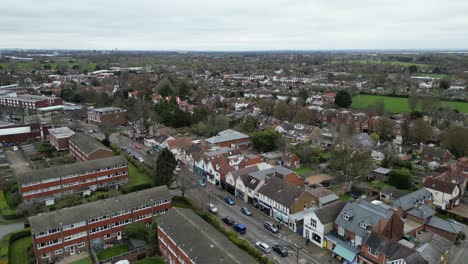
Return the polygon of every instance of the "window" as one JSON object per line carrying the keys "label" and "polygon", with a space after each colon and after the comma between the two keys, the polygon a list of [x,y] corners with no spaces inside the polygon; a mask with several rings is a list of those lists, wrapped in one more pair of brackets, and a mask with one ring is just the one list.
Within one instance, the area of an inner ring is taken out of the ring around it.
{"label": "window", "polygon": [[310,223],[313,228],[316,228],[317,226],[317,221],[315,219],[311,219],[311,222]]}
{"label": "window", "polygon": [[80,248],[81,248],[86,246],[86,243],[84,242],[80,242],[82,243],[78,243],[77,247]]}
{"label": "window", "polygon": [[63,253],[63,250],[61,249],[57,249],[59,250],[55,250],[55,255],[58,255]]}
{"label": "window", "polygon": [[373,249],[369,247],[368,248],[368,253],[373,256],[376,257],[380,256],[379,255],[379,252],[378,251]]}
{"label": "window", "polygon": [[49,258],[50,254],[51,253],[44,253],[46,254],[42,254],[42,258],[44,259]]}
{"label": "window", "polygon": [[342,236],[344,236],[345,232],[343,227],[339,226],[338,227],[338,234]]}
{"label": "window", "polygon": [[359,223],[361,228],[366,229],[367,229],[367,225],[368,226],[366,222],[364,221],[360,221],[360,223]]}
{"label": "window", "polygon": [[350,215],[349,215],[346,213],[345,212],[342,216],[344,220],[349,221],[350,217],[351,219]]}

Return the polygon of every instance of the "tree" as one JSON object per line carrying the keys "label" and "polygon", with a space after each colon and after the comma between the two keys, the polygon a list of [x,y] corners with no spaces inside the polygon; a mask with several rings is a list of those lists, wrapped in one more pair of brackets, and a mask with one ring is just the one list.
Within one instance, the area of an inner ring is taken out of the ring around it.
{"label": "tree", "polygon": [[439,85],[440,88],[446,90],[449,88],[450,88],[451,84],[450,80],[446,78],[442,79],[441,78]]}
{"label": "tree", "polygon": [[418,72],[418,67],[415,65],[410,65],[408,68],[408,70],[410,73],[411,74]]}
{"label": "tree", "polygon": [[258,122],[256,118],[252,116],[248,116],[245,120],[243,124],[242,125],[242,130],[247,133],[251,133],[254,132],[257,127],[257,122]]}
{"label": "tree", "polygon": [[375,103],[375,109],[377,114],[381,116],[382,115],[385,113],[385,103],[384,99],[377,99]]}
{"label": "tree", "polygon": [[421,118],[419,118],[413,122],[413,126],[410,129],[409,135],[410,141],[417,143],[425,142],[429,140],[432,137],[433,133],[432,126]]}
{"label": "tree", "polygon": [[193,126],[192,127],[192,131],[197,134],[201,136],[202,136],[206,137],[210,135],[210,133],[209,129],[205,123],[201,121],[199,122]]}
{"label": "tree", "polygon": [[181,127],[190,126],[191,122],[191,118],[190,113],[184,111],[177,107],[174,110],[172,118],[172,126],[176,128]]}
{"label": "tree", "polygon": [[364,148],[354,140],[353,129],[350,127],[343,126],[338,128],[337,134],[335,137],[335,144],[333,148],[330,162],[330,166],[340,171],[344,177],[346,182],[350,183],[350,187],[358,175],[359,176],[366,175],[370,172],[373,162],[370,154],[370,150]]}
{"label": "tree", "polygon": [[110,141],[110,135],[116,131],[117,123],[117,121],[115,120],[105,120],[104,122],[103,120],[99,126],[99,130],[104,134],[104,140],[108,142]]}
{"label": "tree", "polygon": [[266,99],[260,99],[258,103],[258,106],[261,110],[263,114],[267,115],[271,115],[272,113],[272,102]]}
{"label": "tree", "polygon": [[380,117],[376,122],[375,127],[376,131],[381,139],[386,140],[390,139],[393,126],[393,122],[391,119],[384,117]]}
{"label": "tree", "polygon": [[146,240],[148,231],[144,223],[140,222],[134,222],[136,223],[131,223],[126,226],[124,230],[124,234],[129,238],[135,239]]}
{"label": "tree", "polygon": [[299,91],[298,98],[299,96],[300,102],[303,105],[301,106],[305,106],[307,102],[307,100],[309,97],[309,93],[306,88],[301,88]]}
{"label": "tree", "polygon": [[347,108],[352,104],[352,100],[351,96],[348,92],[344,90],[339,90],[341,91],[338,91],[335,97],[335,102],[334,100],[335,105],[336,105],[340,107]]}
{"label": "tree", "polygon": [[276,103],[274,108],[273,111],[273,116],[278,119],[283,120],[287,119],[288,114],[287,113],[287,112],[289,108],[287,103],[283,101],[280,101]]}
{"label": "tree", "polygon": [[379,134],[375,132],[374,132],[370,134],[371,139],[375,142],[378,142],[380,139]]}
{"label": "tree", "polygon": [[154,176],[154,181],[156,186],[160,186],[164,185],[169,186],[173,183],[174,179],[174,171],[177,165],[177,161],[176,161],[174,156],[170,150],[166,148],[163,148],[156,162],[156,172]]}
{"label": "tree", "polygon": [[191,185],[190,184],[191,177],[192,173],[191,172],[186,165],[181,165],[181,169],[175,176],[175,182],[177,186],[180,190],[181,191],[181,195],[184,199],[186,192]]}
{"label": "tree", "polygon": [[431,112],[437,109],[439,105],[439,100],[436,98],[432,96],[428,95],[429,96],[424,96],[421,98],[422,104],[422,111],[428,113],[426,112]]}
{"label": "tree", "polygon": [[255,133],[251,136],[254,148],[261,152],[266,152],[271,151],[280,147],[282,143],[282,138],[281,134],[273,129],[267,129],[267,130]]}
{"label": "tree", "polygon": [[468,156],[468,128],[460,127],[456,126],[446,130],[443,136],[442,143],[442,147],[446,148],[453,154],[458,158]]}
{"label": "tree", "polygon": [[157,90],[159,94],[163,97],[166,97],[174,94],[174,90],[171,82],[168,78],[164,78],[158,83]]}
{"label": "tree", "polygon": [[401,168],[403,169],[392,170],[390,173],[388,183],[393,186],[394,186],[399,189],[411,189],[412,185],[412,176],[410,172],[407,168]]}
{"label": "tree", "polygon": [[409,95],[408,100],[408,106],[411,112],[415,112],[417,110],[419,102],[419,97],[415,94],[413,92]]}
{"label": "tree", "polygon": [[293,120],[297,123],[308,124],[310,124],[312,120],[312,111],[306,107],[302,107],[297,111],[295,116]]}

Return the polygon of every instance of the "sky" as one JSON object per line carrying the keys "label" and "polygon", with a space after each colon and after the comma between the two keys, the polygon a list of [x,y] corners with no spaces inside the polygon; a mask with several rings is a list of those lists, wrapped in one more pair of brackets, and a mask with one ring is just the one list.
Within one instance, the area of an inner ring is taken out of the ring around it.
{"label": "sky", "polygon": [[70,0],[0,0],[0,48],[49,49],[81,49],[164,50],[234,51],[255,50],[329,50],[352,49],[468,49],[468,0],[246,0]]}

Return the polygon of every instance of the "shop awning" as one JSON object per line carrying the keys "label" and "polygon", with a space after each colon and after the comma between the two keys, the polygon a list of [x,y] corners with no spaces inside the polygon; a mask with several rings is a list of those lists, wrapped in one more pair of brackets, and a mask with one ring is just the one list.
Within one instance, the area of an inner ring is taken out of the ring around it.
{"label": "shop awning", "polygon": [[333,250],[334,253],[340,256],[350,262],[351,262],[355,259],[356,255],[357,254],[353,252],[338,244],[337,244]]}

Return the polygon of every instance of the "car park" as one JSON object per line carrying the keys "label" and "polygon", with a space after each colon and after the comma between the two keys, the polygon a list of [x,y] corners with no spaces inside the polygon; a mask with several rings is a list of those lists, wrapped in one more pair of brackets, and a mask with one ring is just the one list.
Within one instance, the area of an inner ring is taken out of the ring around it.
{"label": "car park", "polygon": [[241,224],[235,224],[234,226],[233,224],[233,229],[237,232],[241,234],[245,234],[246,233],[246,229],[245,225]]}
{"label": "car park", "polygon": [[227,216],[225,217],[223,217],[222,220],[226,225],[230,226],[234,225],[235,222],[234,221],[231,217]]}
{"label": "car park", "polygon": [[251,210],[250,209],[246,207],[242,207],[241,210],[241,211],[244,215],[251,216],[252,214]]}
{"label": "car park", "polygon": [[272,246],[272,249],[276,252],[281,256],[284,257],[288,256],[288,248],[284,246],[277,244],[276,244]]}
{"label": "car park", "polygon": [[208,209],[211,213],[215,214],[219,211],[218,210],[214,205],[210,203],[209,205],[208,203]]}
{"label": "car park", "polygon": [[224,200],[227,204],[232,205],[236,204],[235,203],[235,202],[232,198],[228,196],[228,198],[227,196]]}
{"label": "car park", "polygon": [[264,225],[265,229],[266,229],[273,233],[279,233],[279,229],[271,222],[270,221],[266,221],[265,223],[264,221]]}
{"label": "car park", "polygon": [[255,246],[264,253],[267,254],[271,252],[271,247],[267,244],[263,242],[259,242],[261,241],[255,243]]}

